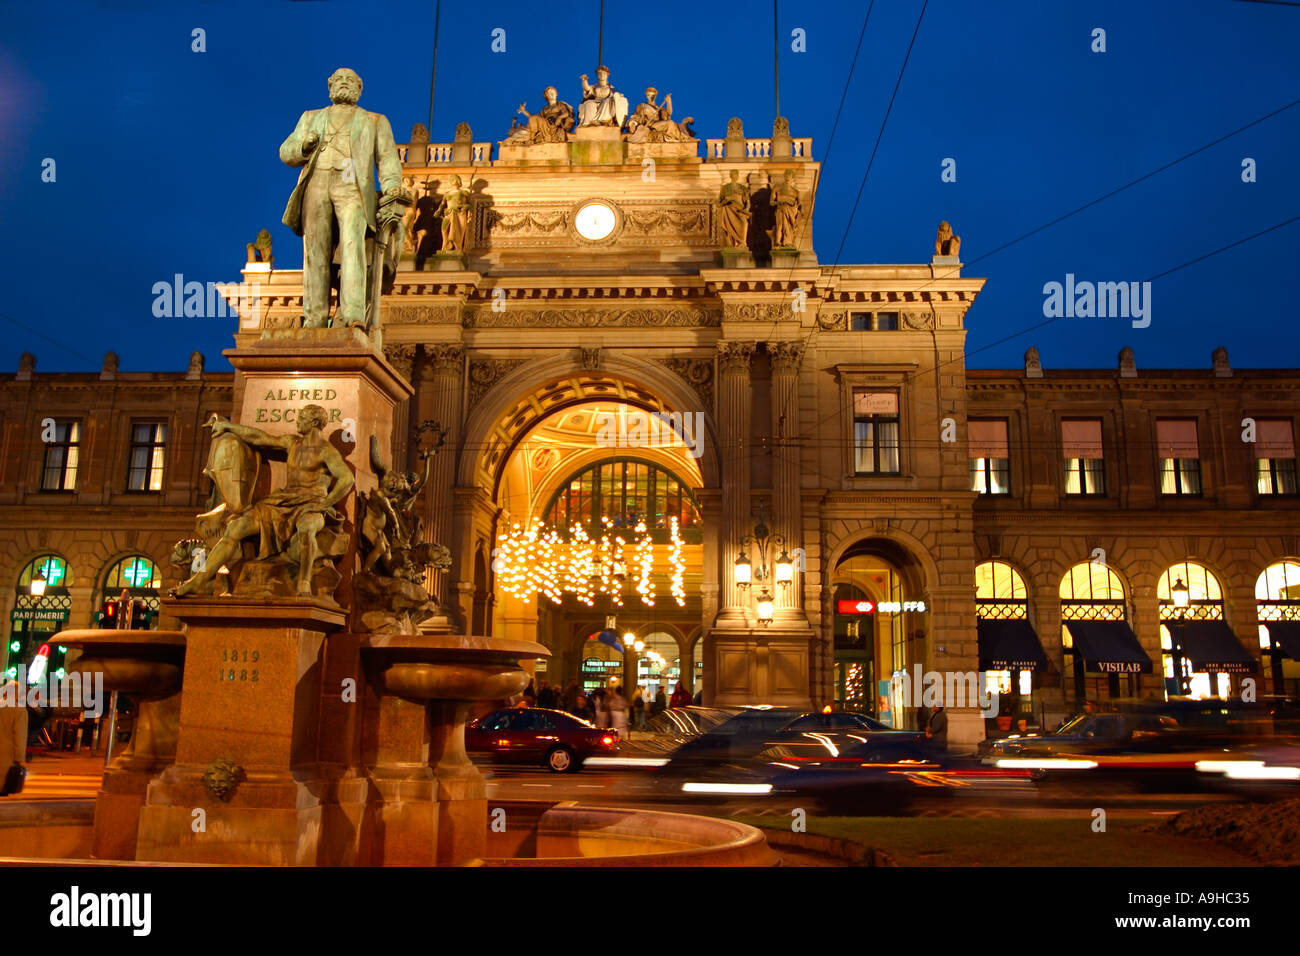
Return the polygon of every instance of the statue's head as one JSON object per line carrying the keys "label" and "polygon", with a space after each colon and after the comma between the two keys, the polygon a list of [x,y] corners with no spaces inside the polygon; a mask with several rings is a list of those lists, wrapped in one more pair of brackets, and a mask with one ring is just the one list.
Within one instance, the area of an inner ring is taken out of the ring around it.
{"label": "statue's head", "polygon": [[339,68],[329,77],[328,85],[331,101],[337,104],[354,104],[358,102],[362,91],[362,81],[356,72],[348,68]]}
{"label": "statue's head", "polygon": [[318,405],[310,404],[304,406],[299,410],[296,421],[298,433],[305,435],[313,428],[319,429],[324,427],[328,420],[328,413],[326,409]]}
{"label": "statue's head", "polygon": [[948,221],[942,221],[938,228],[938,238],[945,241],[952,238],[953,232],[951,227]]}
{"label": "statue's head", "polygon": [[653,104],[658,92],[657,88],[650,86],[645,89],[645,95],[648,102]]}
{"label": "statue's head", "polygon": [[610,71],[608,67],[601,65],[596,68],[596,74],[599,82],[604,83],[607,81],[610,75]]}
{"label": "statue's head", "polygon": [[387,494],[391,496],[400,495],[409,492],[409,484],[406,478],[402,473],[394,471],[389,471],[384,477],[381,482],[382,490]]}
{"label": "statue's head", "polygon": [[733,183],[738,181],[739,175],[739,170],[734,169],[730,171],[730,179]]}
{"label": "statue's head", "polygon": [[462,188],[463,183],[461,178],[458,174],[454,174],[451,178],[451,182],[454,187],[458,189]]}
{"label": "statue's head", "polygon": [[554,104],[558,98],[558,90],[553,86],[548,86],[544,91],[544,97],[549,104]]}
{"label": "statue's head", "polygon": [[256,245],[260,247],[270,246],[272,239],[271,235],[267,229],[263,229],[258,232]]}

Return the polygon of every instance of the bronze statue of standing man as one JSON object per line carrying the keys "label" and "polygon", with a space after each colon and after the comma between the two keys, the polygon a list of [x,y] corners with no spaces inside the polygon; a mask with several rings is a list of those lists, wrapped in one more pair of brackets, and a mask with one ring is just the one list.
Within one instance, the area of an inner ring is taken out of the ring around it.
{"label": "bronze statue of standing man", "polygon": [[337,236],[340,264],[338,307],[334,325],[367,327],[367,284],[366,235],[378,233],[375,168],[385,196],[401,196],[402,167],[387,117],[357,107],[363,84],[355,71],[341,67],[328,79],[331,107],[303,112],[293,132],[280,147],[280,157],[288,166],[303,167],[281,221],[304,239],[304,327],[325,328],[329,312],[330,276]]}

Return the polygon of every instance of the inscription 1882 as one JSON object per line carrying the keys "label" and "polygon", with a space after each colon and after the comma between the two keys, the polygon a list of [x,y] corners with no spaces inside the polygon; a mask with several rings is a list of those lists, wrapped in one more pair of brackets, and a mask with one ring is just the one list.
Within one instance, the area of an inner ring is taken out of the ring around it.
{"label": "inscription 1882", "polygon": [[259,682],[259,670],[256,666],[252,668],[236,666],[241,664],[258,663],[260,656],[259,649],[237,648],[222,649],[222,664],[219,670],[219,680],[223,682],[243,681],[250,682]]}

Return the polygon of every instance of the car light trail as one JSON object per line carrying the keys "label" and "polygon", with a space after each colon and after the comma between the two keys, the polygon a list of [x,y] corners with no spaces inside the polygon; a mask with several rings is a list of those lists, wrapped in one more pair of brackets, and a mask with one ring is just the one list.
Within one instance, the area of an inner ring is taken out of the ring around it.
{"label": "car light trail", "polygon": [[682,785],[682,792],[708,794],[744,794],[755,795],[768,794],[773,790],[772,785],[767,783],[757,784],[700,783],[693,782],[687,782]]}
{"label": "car light trail", "polygon": [[1300,780],[1300,768],[1284,766],[1269,767],[1262,761],[1197,761],[1196,770],[1208,773],[1221,773],[1230,779],[1257,780]]}
{"label": "car light trail", "polygon": [[1055,759],[1011,758],[999,758],[996,763],[997,767],[1007,769],[1039,769],[1046,770],[1051,769],[1072,770],[1095,769],[1098,765],[1095,761],[1087,760]]}
{"label": "car light trail", "polygon": [[594,756],[586,759],[583,765],[587,767],[632,768],[653,768],[665,766],[669,762],[667,758],[606,757],[598,757]]}

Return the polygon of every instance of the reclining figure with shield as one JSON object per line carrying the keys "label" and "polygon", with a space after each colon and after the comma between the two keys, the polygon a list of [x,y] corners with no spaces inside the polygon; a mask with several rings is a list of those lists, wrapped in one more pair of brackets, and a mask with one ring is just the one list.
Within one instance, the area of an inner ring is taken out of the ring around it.
{"label": "reclining figure with shield", "polygon": [[[319,405],[307,405],[296,411],[297,434],[274,436],[253,427],[234,424],[214,414],[207,424],[214,436],[206,472],[212,479],[222,503],[198,517],[198,532],[209,545],[204,566],[172,592],[178,598],[203,591],[223,567],[229,567],[235,593],[248,596],[278,596],[287,588],[277,580],[279,567],[293,568],[297,595],[331,598],[340,578],[331,563],[346,551],[348,536],[340,527],[345,516],[335,508],[354,488],[355,480],[339,452],[327,441],[322,431],[329,414]],[[287,461],[285,486],[254,502],[252,497],[259,467],[259,451],[269,458]],[[256,558],[246,554],[245,540],[258,538]]]}

